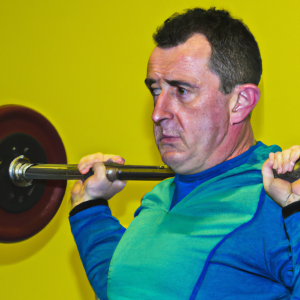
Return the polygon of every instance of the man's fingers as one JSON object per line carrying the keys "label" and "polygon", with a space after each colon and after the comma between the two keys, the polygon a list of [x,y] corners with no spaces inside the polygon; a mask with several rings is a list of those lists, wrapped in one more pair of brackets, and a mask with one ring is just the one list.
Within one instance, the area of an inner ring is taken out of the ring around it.
{"label": "man's fingers", "polygon": [[292,172],[294,168],[295,164],[293,161],[290,161],[288,165],[287,172]]}
{"label": "man's fingers", "polygon": [[300,157],[300,146],[294,146],[290,148],[292,149],[291,157],[291,162],[292,168],[289,170],[292,171],[296,163],[296,162]]}
{"label": "man's fingers", "polygon": [[94,154],[93,154],[83,157],[80,161],[78,165],[78,168],[82,174],[86,174],[92,166],[94,163],[99,162],[103,162],[104,160],[104,155],[101,153],[96,153]]}
{"label": "man's fingers", "polygon": [[102,153],[96,153],[84,157],[81,159],[78,165],[78,167],[80,171],[82,174],[86,174],[95,163],[100,162],[112,161],[117,163],[124,164],[125,160],[121,157],[116,155],[110,154],[103,155]]}
{"label": "man's fingers", "polygon": [[282,152],[276,152],[275,154],[275,158],[273,168],[278,171],[276,172],[279,174],[281,174],[282,170],[282,166],[283,162]]}
{"label": "man's fingers", "polygon": [[284,165],[283,168],[282,173],[284,173],[288,171],[290,172],[293,171],[296,161],[299,159],[300,155],[300,146],[294,146],[289,149],[282,152],[283,154]]}
{"label": "man's fingers", "polygon": [[283,162],[282,168],[282,172],[283,174],[290,170],[291,165],[290,161],[291,163],[291,152],[293,152],[289,149],[290,150],[284,151],[282,152]]}
{"label": "man's fingers", "polygon": [[270,160],[274,161],[273,169],[275,169],[276,170],[278,174],[284,174],[284,173],[293,171],[295,164],[295,162],[299,159],[300,155],[300,146],[294,146],[290,148],[281,152],[271,153],[269,155]]}
{"label": "man's fingers", "polygon": [[124,164],[125,160],[125,159],[119,156],[115,155],[104,155],[104,162],[108,161],[112,161],[116,163],[123,164]]}
{"label": "man's fingers", "polygon": [[275,155],[272,151],[270,154],[269,152],[269,158],[271,162],[273,162],[274,165]]}

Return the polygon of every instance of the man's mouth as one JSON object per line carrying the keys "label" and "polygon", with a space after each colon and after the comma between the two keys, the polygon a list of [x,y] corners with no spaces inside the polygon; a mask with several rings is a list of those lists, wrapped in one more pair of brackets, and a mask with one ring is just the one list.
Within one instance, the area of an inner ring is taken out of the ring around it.
{"label": "man's mouth", "polygon": [[162,134],[160,141],[161,142],[165,144],[170,143],[178,142],[180,140],[180,136],[176,135],[174,135]]}

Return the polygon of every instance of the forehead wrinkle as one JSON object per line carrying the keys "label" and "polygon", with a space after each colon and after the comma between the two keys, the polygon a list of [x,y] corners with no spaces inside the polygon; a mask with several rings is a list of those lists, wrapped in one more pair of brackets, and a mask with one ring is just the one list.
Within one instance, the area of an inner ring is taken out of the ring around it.
{"label": "forehead wrinkle", "polygon": [[201,67],[201,69],[196,61],[200,61],[193,58],[188,57],[184,57],[175,63],[170,63],[165,61],[159,64],[153,64],[153,68],[150,64],[150,72],[150,77],[154,77],[161,80],[168,80],[170,81],[175,80],[185,82],[191,82],[199,84],[203,81],[201,78],[208,69],[209,71],[209,67],[205,64],[205,68]]}
{"label": "forehead wrinkle", "polygon": [[199,84],[204,80],[205,73],[210,69],[205,61],[205,64],[201,64],[202,59],[197,59],[190,57],[186,57],[186,56],[181,59],[179,59],[172,67],[168,70],[167,66],[164,71],[164,78],[168,80],[175,80],[187,82],[191,82]]}
{"label": "forehead wrinkle", "polygon": [[148,66],[148,74],[150,73],[151,78],[153,74],[157,78],[165,78],[170,80],[190,81],[200,83],[206,78],[202,78],[205,72],[210,71],[209,64],[211,52],[211,46],[204,36],[196,34],[183,44],[172,48],[164,49],[157,47],[154,50],[151,55]]}

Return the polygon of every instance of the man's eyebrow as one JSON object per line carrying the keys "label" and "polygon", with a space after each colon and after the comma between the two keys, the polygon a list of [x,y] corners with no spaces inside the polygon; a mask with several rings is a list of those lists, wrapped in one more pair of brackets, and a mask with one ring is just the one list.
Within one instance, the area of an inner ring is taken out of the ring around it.
{"label": "man's eyebrow", "polygon": [[[164,79],[164,81],[166,81],[169,85],[177,87],[178,86],[183,86],[191,88],[195,88],[196,87],[186,82],[177,80],[170,80]],[[146,86],[149,88],[150,88],[153,83],[156,83],[156,80],[150,78],[146,78],[145,81]]]}
{"label": "man's eyebrow", "polygon": [[152,84],[156,82],[155,80],[150,78],[146,78],[145,81],[146,86],[149,88],[150,88]]}
{"label": "man's eyebrow", "polygon": [[196,87],[186,82],[181,81],[177,80],[169,80],[165,79],[165,80],[169,85],[177,87],[179,86],[183,86],[191,88],[195,88]]}

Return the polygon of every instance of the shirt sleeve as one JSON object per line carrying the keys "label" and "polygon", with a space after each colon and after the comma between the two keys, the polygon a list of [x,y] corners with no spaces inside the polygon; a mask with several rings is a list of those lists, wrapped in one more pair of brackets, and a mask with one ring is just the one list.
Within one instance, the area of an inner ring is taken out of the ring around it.
{"label": "shirt sleeve", "polygon": [[300,213],[298,208],[300,208],[300,203],[290,204],[294,206],[293,207],[289,205],[285,208],[283,210],[284,221],[287,234],[289,238],[292,256],[293,270],[294,275],[293,276],[293,299],[300,299]]}
{"label": "shirt sleeve", "polygon": [[96,205],[76,212],[76,214],[70,214],[69,221],[70,221],[71,229],[73,235],[86,273],[91,285],[98,297],[102,300],[108,299],[107,296],[107,282],[109,266],[114,252],[125,231],[117,219],[112,216],[109,207],[105,205]]}

